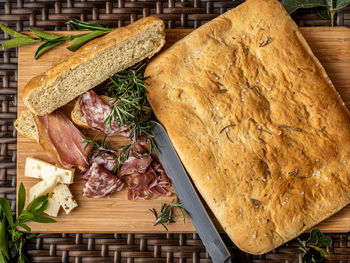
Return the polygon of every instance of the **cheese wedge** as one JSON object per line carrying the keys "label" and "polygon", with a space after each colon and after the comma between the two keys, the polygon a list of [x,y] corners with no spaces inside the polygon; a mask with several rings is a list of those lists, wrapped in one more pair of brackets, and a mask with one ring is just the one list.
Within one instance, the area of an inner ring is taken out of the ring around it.
{"label": "cheese wedge", "polygon": [[67,185],[63,184],[57,184],[57,186],[53,189],[53,193],[55,197],[63,208],[65,210],[66,214],[68,214],[72,211],[71,210],[78,206],[77,202],[73,199],[73,196],[70,191]]}
{"label": "cheese wedge", "polygon": [[60,168],[56,166],[38,159],[32,157],[28,157],[26,160],[25,169],[25,176],[27,177],[38,178],[45,180],[46,180],[52,176],[57,175],[58,177],[58,182],[61,183],[68,184],[72,184],[74,179],[74,169],[68,169]]}
{"label": "cheese wedge", "polygon": [[53,194],[53,195],[48,198],[48,205],[45,211],[43,212],[50,216],[57,217],[58,213],[60,209],[60,204],[56,197],[57,196]]}
{"label": "cheese wedge", "polygon": [[29,200],[30,202],[36,197],[44,195],[49,193],[52,192],[52,191],[57,184],[58,179],[58,175],[54,175],[52,176],[46,180],[43,180],[36,184],[30,189],[29,194]]}

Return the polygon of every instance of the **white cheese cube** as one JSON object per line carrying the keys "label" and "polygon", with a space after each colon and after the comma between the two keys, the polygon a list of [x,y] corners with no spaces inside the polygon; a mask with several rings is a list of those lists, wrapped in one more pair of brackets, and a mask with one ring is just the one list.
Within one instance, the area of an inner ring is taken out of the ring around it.
{"label": "white cheese cube", "polygon": [[51,164],[32,157],[28,157],[26,160],[25,169],[25,176],[29,177],[42,179],[45,180],[52,176],[56,175],[59,177],[58,180],[59,183],[70,184],[74,183],[73,182],[74,176],[74,169],[68,169],[60,168],[56,166]]}
{"label": "white cheese cube", "polygon": [[29,202],[30,202],[36,197],[48,194],[48,193],[52,192],[53,188],[57,185],[58,177],[59,176],[55,175],[45,180],[41,181],[33,186],[30,190],[29,193]]}
{"label": "white cheese cube", "polygon": [[57,217],[60,208],[60,204],[57,199],[55,195],[54,194],[48,198],[48,205],[45,211],[43,212],[50,216]]}
{"label": "white cheese cube", "polygon": [[66,214],[69,214],[72,209],[78,206],[77,202],[74,200],[72,195],[67,185],[63,184],[57,184],[57,186],[53,189],[53,193],[57,199],[60,204],[63,208],[65,210]]}

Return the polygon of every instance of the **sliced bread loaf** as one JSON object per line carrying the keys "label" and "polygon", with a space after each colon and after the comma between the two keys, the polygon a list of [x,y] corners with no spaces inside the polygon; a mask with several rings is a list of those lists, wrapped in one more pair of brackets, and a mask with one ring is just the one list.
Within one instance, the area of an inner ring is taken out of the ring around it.
{"label": "sliced bread loaf", "polygon": [[33,114],[28,110],[21,112],[18,118],[15,122],[14,125],[18,132],[24,136],[32,140],[39,142],[38,130]]}
{"label": "sliced bread loaf", "polygon": [[66,104],[78,96],[99,84],[115,73],[123,70],[147,58],[152,56],[161,49],[165,42],[164,25],[163,21],[155,17],[148,17],[139,20],[132,24],[124,27],[119,28],[104,36],[94,40],[85,45],[73,54],[70,58],[33,78],[26,85],[23,95],[23,99],[26,106],[36,115],[45,115]]}

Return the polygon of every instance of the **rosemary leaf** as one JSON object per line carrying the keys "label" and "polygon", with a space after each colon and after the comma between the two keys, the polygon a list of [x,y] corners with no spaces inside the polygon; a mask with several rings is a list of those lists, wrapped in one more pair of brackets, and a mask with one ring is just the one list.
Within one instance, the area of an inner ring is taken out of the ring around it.
{"label": "rosemary leaf", "polygon": [[151,209],[148,210],[153,213],[156,219],[154,223],[153,222],[153,226],[160,224],[168,231],[168,229],[166,225],[176,222],[172,219],[174,218],[173,209],[176,208],[180,209],[181,212],[184,220],[184,224],[186,221],[186,212],[182,204],[177,197],[176,201],[174,198],[170,204],[162,203],[159,215],[158,214],[155,208]]}

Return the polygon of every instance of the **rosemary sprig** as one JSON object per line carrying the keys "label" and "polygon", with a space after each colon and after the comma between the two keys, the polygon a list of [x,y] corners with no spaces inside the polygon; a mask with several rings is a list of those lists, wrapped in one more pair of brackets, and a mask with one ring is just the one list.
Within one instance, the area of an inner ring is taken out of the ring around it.
{"label": "rosemary sprig", "polygon": [[176,221],[172,220],[174,219],[173,208],[179,208],[183,216],[184,222],[185,224],[186,220],[186,212],[182,204],[177,197],[176,201],[174,198],[170,204],[162,203],[159,215],[158,214],[155,208],[151,209],[149,209],[154,215],[156,219],[154,223],[153,222],[153,226],[160,224],[168,231],[168,228],[165,226]]}
{"label": "rosemary sprig", "polygon": [[149,124],[149,121],[152,116],[152,110],[147,100],[146,93],[146,89],[149,85],[146,81],[147,77],[144,76],[145,63],[141,63],[125,71],[120,72],[109,78],[111,82],[108,88],[107,95],[113,98],[111,100],[112,104],[112,113],[104,120],[104,125],[107,125],[111,130],[114,123],[116,122],[119,128],[123,126],[130,131],[129,139],[135,144],[139,143],[143,136],[150,144],[150,152],[157,149],[151,130],[153,126]]}
{"label": "rosemary sprig", "polygon": [[107,135],[105,135],[103,139],[99,139],[95,140],[98,134],[93,138],[95,139],[84,138],[83,142],[81,143],[85,143],[85,150],[90,144],[93,148],[90,153],[90,157],[93,155],[101,155],[105,153],[108,153],[115,157],[114,158],[110,160],[115,160],[117,161],[115,166],[113,170],[118,171],[119,171],[121,165],[129,158],[131,154],[136,157],[143,154],[137,149],[137,148],[135,143],[132,143],[120,146],[115,149],[113,149],[111,145],[107,140],[106,142]]}
{"label": "rosemary sprig", "polygon": [[91,23],[85,22],[75,19],[71,19],[65,24],[69,24],[74,30],[90,30],[91,32],[78,35],[61,35],[50,33],[45,32],[29,28],[35,35],[37,37],[32,37],[28,35],[17,32],[6,26],[2,24],[0,26],[1,30],[13,37],[11,40],[5,41],[2,45],[2,49],[4,50],[38,42],[45,42],[37,50],[34,56],[35,59],[37,59],[43,54],[52,48],[63,43],[68,41],[72,41],[71,45],[67,49],[73,52],[91,40],[104,35],[115,29],[113,28],[106,28],[98,24]]}
{"label": "rosemary sprig", "polygon": [[143,154],[137,149],[137,145],[143,141],[150,144],[149,155],[153,150],[157,151],[158,149],[151,131],[153,126],[149,121],[152,116],[152,110],[147,100],[146,93],[146,89],[148,85],[144,76],[144,69],[146,64],[140,62],[139,64],[127,70],[118,73],[110,77],[110,81],[102,90],[107,96],[111,97],[110,100],[112,111],[102,124],[112,131],[116,126],[120,129],[129,131],[129,138],[131,143],[120,146],[114,151],[106,140],[107,136],[100,140],[96,140],[97,136],[93,139],[86,139],[82,142],[85,143],[85,148],[90,144],[93,148],[91,154],[95,154],[99,155],[107,152],[115,156],[116,164],[115,170],[119,170],[120,166],[132,155],[136,157]]}
{"label": "rosemary sprig", "polygon": [[110,143],[106,141],[107,135],[105,135],[103,139],[95,139],[98,137],[99,133],[92,139],[88,138],[83,138],[85,139],[81,142],[84,143],[85,143],[84,150],[84,152],[89,145],[93,147],[89,155],[90,155],[90,157],[95,154],[100,155],[104,153],[116,154],[117,152],[117,151],[112,149],[112,147]]}

